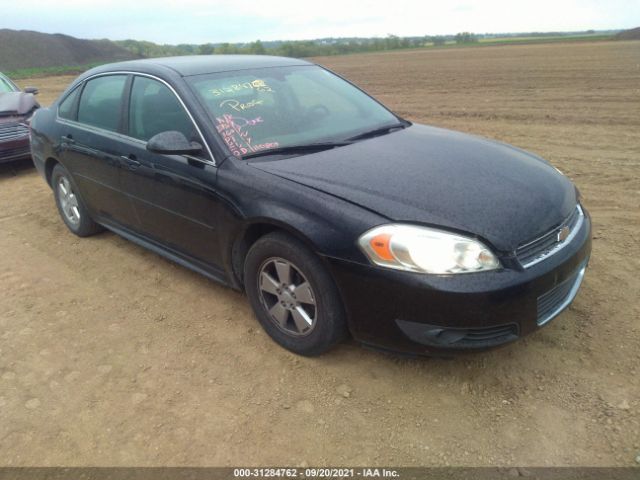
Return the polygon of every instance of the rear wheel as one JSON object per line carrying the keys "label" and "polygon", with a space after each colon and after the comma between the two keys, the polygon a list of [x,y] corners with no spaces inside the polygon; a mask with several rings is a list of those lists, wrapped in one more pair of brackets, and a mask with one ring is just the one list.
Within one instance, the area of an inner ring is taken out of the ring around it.
{"label": "rear wheel", "polygon": [[84,204],[77,193],[77,189],[69,173],[62,165],[58,164],[54,168],[52,173],[51,182],[57,207],[60,215],[64,222],[71,232],[81,237],[90,236],[103,230],[103,228],[92,220]]}
{"label": "rear wheel", "polygon": [[335,283],[318,257],[299,241],[280,232],[275,232],[261,238],[250,249],[245,260],[244,279],[246,291],[256,316],[263,327],[272,338],[283,347],[298,354],[310,356],[321,354],[345,337],[347,332],[344,309]]}

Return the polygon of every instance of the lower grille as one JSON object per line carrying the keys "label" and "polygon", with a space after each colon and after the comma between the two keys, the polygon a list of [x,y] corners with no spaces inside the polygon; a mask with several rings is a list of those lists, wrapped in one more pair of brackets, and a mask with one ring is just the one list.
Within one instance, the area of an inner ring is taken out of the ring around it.
{"label": "lower grille", "polygon": [[576,295],[582,282],[586,268],[586,264],[583,264],[573,275],[559,284],[549,291],[538,297],[537,302],[537,324],[540,326],[545,324],[556,316],[570,304]]}
{"label": "lower grille", "polygon": [[515,324],[508,324],[486,327],[464,328],[450,328],[400,320],[396,320],[397,324],[408,337],[415,341],[426,345],[453,348],[487,348],[503,344],[518,339],[518,326]]}
{"label": "lower grille", "polygon": [[16,159],[23,158],[30,156],[30,148],[27,144],[27,146],[14,148],[10,149],[3,149],[5,150],[0,149],[0,162],[5,161]]}
{"label": "lower grille", "polygon": [[502,344],[516,339],[518,332],[517,325],[513,324],[505,325],[492,327],[467,329],[465,334],[458,340],[455,341],[450,345],[458,347],[478,348],[484,346],[488,347]]}
{"label": "lower grille", "polygon": [[29,129],[27,125],[19,123],[4,125],[0,125],[0,142],[10,141],[28,137],[29,133]]}

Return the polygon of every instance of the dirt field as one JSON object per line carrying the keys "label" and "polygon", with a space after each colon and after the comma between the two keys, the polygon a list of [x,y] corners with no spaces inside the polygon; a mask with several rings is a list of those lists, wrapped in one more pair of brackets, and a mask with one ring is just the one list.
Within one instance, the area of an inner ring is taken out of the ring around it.
{"label": "dirt field", "polygon": [[[71,235],[58,217],[50,190],[27,163],[0,168],[0,463],[4,465],[544,465],[634,465],[640,447],[640,41],[451,49],[323,58],[318,61],[347,76],[410,119],[496,138],[536,152],[549,159],[579,185],[594,222],[593,257],[582,289],[573,306],[543,330],[504,349],[453,360],[405,359],[370,351],[350,342],[317,359],[300,358],[277,347],[259,328],[244,297],[109,233],[82,240]],[[46,104],[71,80],[57,77],[22,81],[39,86]]]}

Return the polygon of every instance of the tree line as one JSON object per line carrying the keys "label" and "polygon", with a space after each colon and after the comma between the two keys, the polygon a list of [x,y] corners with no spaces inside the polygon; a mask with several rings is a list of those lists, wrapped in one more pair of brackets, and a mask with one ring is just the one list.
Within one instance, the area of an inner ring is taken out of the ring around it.
{"label": "tree line", "polygon": [[400,37],[393,34],[383,38],[331,38],[315,40],[297,41],[279,41],[263,42],[259,40],[248,43],[219,43],[166,45],[162,45],[147,41],[125,40],[115,42],[137,56],[144,57],[178,56],[183,55],[236,54],[276,55],[290,57],[305,57],[359,53],[415,48],[430,46],[440,46],[453,43],[462,44],[478,42],[479,36],[469,32],[464,32],[453,35],[410,37]]}

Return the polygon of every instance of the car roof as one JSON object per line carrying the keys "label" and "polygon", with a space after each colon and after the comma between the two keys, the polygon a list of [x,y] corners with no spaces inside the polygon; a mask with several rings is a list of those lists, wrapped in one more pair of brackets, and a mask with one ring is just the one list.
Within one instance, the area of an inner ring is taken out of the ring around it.
{"label": "car roof", "polygon": [[283,57],[260,55],[195,55],[191,56],[184,56],[153,58],[127,61],[109,64],[90,70],[94,73],[121,70],[147,71],[161,69],[170,69],[182,76],[189,76],[239,70],[285,66],[313,65],[309,62],[298,59]]}

